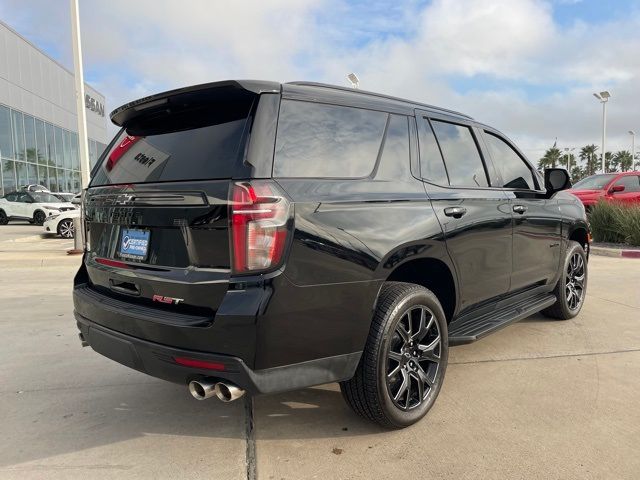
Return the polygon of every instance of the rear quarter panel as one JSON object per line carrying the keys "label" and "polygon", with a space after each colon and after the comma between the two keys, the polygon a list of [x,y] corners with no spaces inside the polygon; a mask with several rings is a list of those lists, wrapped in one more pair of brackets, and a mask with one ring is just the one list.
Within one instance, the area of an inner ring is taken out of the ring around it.
{"label": "rear quarter panel", "polygon": [[262,368],[362,350],[368,334],[377,296],[382,283],[395,268],[410,260],[428,257],[442,258],[449,265],[441,229],[421,182],[412,178],[403,181],[281,179],[277,181],[295,204],[295,232],[284,272],[277,284],[265,316],[259,320],[256,366]]}

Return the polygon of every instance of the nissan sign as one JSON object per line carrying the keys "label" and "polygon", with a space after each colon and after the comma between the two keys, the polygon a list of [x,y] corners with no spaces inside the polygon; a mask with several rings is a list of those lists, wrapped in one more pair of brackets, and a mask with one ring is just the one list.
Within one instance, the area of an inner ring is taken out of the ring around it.
{"label": "nissan sign", "polygon": [[85,107],[90,110],[98,114],[99,116],[104,117],[104,105],[99,102],[88,94],[85,94]]}

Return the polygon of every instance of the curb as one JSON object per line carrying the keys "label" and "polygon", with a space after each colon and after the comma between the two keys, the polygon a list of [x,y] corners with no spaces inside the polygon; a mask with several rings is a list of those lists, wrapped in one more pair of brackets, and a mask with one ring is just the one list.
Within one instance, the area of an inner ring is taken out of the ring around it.
{"label": "curb", "polygon": [[613,257],[624,258],[636,258],[640,259],[640,250],[622,249],[610,248],[594,246],[590,246],[590,254],[601,256]]}

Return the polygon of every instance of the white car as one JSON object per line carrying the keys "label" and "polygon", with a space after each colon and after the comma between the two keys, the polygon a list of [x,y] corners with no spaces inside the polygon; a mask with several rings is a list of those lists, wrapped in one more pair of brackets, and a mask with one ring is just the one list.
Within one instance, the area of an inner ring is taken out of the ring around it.
{"label": "white car", "polygon": [[64,238],[74,238],[75,229],[74,224],[74,219],[80,217],[81,213],[82,212],[78,209],[61,212],[48,217],[44,223],[44,229],[45,233],[54,233]]}
{"label": "white car", "polygon": [[6,225],[10,220],[17,219],[27,220],[41,226],[48,217],[65,211],[76,210],[76,206],[68,202],[62,202],[51,194],[46,192],[31,192],[22,191],[9,193],[0,199],[0,225]]}

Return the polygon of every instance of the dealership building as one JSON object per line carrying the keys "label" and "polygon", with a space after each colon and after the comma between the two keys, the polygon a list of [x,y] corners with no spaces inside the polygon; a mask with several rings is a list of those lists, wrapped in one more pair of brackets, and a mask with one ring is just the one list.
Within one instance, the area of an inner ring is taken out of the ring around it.
{"label": "dealership building", "polygon": [[[78,142],[75,86],[73,73],[49,57],[7,25],[0,21],[0,192],[1,196],[28,184],[41,184],[56,192],[79,192],[81,188],[80,164]],[[97,91],[86,84],[85,106],[87,115],[90,160],[92,167],[108,142],[107,119],[105,115],[105,97]]]}

